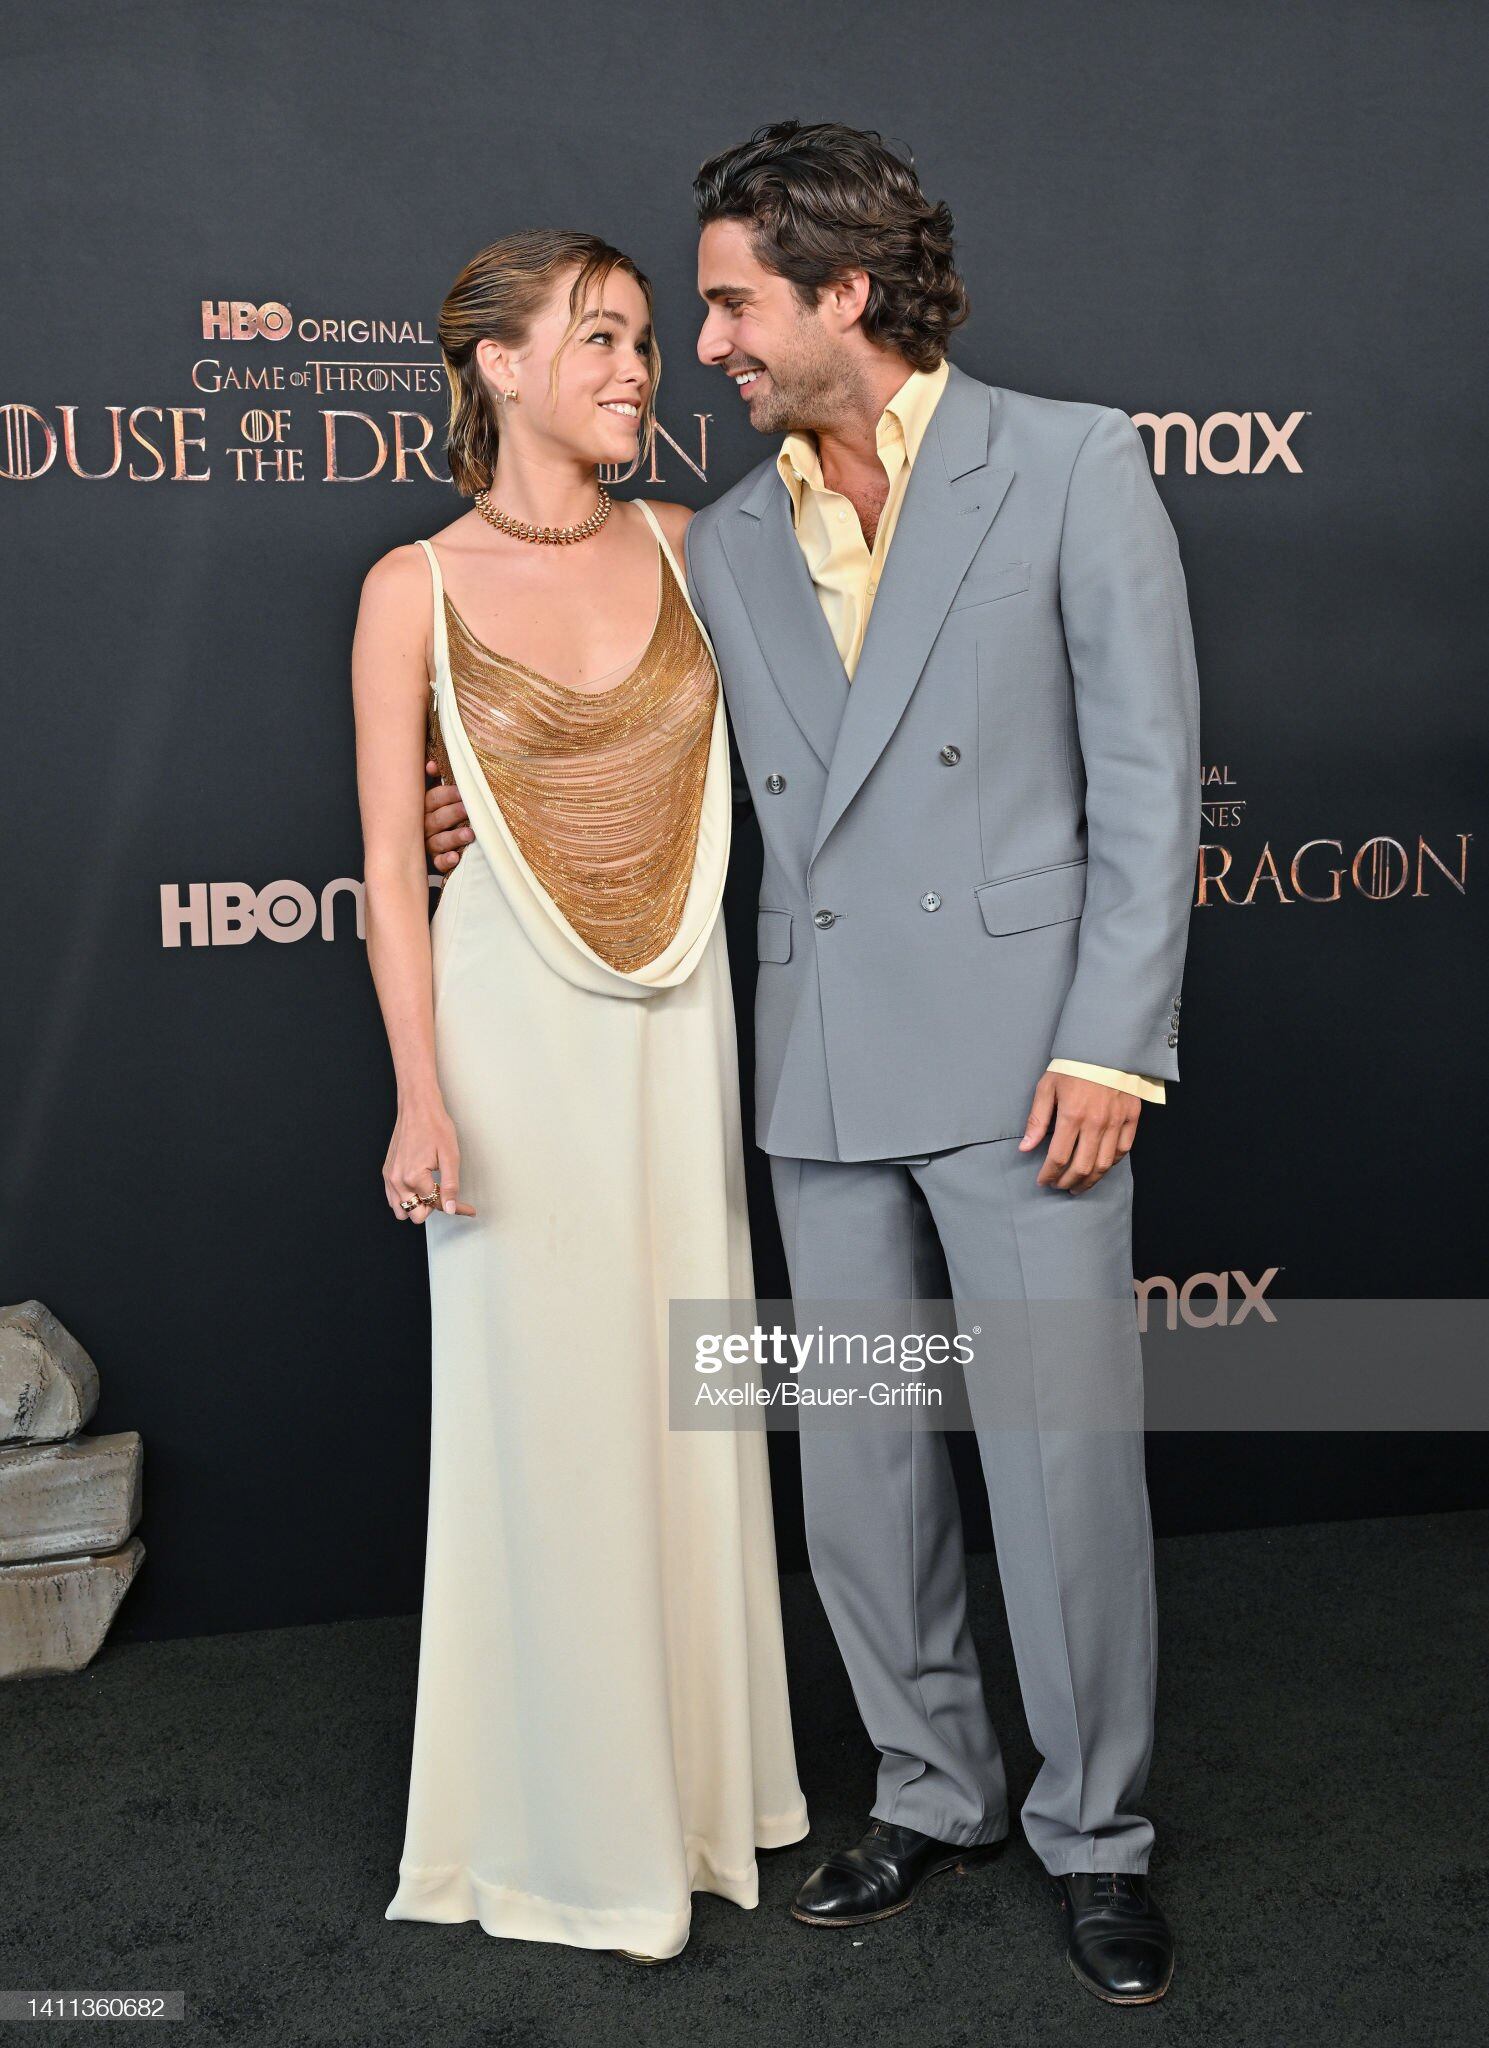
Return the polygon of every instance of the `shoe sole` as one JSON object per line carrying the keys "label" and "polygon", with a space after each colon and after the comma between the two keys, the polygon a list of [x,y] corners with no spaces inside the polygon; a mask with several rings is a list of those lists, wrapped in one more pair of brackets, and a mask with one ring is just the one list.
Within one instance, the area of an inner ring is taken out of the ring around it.
{"label": "shoe sole", "polygon": [[1002,1841],[986,1846],[985,1850],[977,1852],[970,1851],[929,1868],[903,1900],[896,1904],[872,1913],[847,1916],[826,1916],[802,1911],[793,1903],[790,1908],[791,1914],[799,1923],[818,1927],[841,1928],[859,1926],[880,1922],[907,1910],[914,1901],[923,1885],[936,1876],[953,1870],[959,1877],[966,1877],[987,1866],[1004,1846]]}
{"label": "shoe sole", "polygon": [[1104,2002],[1122,2005],[1140,2005],[1155,2002],[1164,1996],[1170,1988],[1174,1973],[1174,1965],[1172,1960],[1162,1985],[1151,1993],[1137,1994],[1118,1994],[1102,1988],[1081,1971],[1067,1951],[1067,1960],[1077,1980],[1082,1986]]}

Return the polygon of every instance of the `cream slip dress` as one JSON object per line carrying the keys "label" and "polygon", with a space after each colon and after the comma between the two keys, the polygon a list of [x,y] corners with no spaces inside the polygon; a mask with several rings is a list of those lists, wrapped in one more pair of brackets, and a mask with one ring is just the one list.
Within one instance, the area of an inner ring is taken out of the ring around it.
{"label": "cream slip dress", "polygon": [[434,598],[431,736],[442,747],[475,833],[442,893],[431,929],[437,1075],[461,1148],[461,1188],[477,1214],[426,1220],[432,1323],[431,1471],[420,1655],[405,1842],[388,1919],[479,1922],[489,1934],[670,1956],[687,1943],[693,1890],[757,1905],[756,1849],[798,1841],[809,1827],[793,1753],[764,1432],[757,1429],[668,1429],[668,1299],[752,1297],[734,1015],[721,905],[733,814],[724,708],[712,652],[655,516],[637,500],[658,542],[659,605],[651,643],[626,679],[597,693],[566,688],[483,647],[445,596],[437,551],[425,540]]}

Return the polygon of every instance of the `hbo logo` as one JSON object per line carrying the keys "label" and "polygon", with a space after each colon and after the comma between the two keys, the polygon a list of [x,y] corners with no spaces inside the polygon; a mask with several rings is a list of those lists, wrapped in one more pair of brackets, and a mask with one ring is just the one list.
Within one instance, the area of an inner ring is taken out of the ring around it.
{"label": "hbo logo", "polygon": [[292,332],[293,320],[289,309],[280,302],[267,302],[259,306],[243,301],[203,300],[201,304],[203,340],[247,341],[257,338],[275,341],[286,338]]}

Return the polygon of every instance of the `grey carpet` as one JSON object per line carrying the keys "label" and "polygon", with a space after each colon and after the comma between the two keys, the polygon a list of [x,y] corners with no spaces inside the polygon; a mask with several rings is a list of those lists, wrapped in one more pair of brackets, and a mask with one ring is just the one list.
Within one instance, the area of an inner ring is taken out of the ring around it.
{"label": "grey carpet", "polygon": [[[1141,2011],[1106,2008],[1077,1986],[1064,1961],[1057,1914],[1018,1827],[999,1861],[971,1878],[938,1877],[906,1915],[851,1935],[801,1928],[787,1916],[788,1897],[822,1852],[858,1837],[871,1796],[870,1758],[809,1578],[788,1578],[784,1591],[800,1768],[815,1824],[809,1841],[762,1857],[762,1905],[754,1914],[699,1896],[687,1952],[650,1970],[605,1955],[492,1939],[477,1927],[385,1922],[401,1841],[417,1650],[417,1618],[107,1646],[83,1676],[0,1687],[6,1777],[0,1986],[107,1990],[184,1988],[189,2018],[165,2037],[186,2044],[522,2044],[557,2042],[977,2044],[1109,2042],[1117,2032],[1227,2048],[1452,2047],[1484,2039],[1486,1514],[1465,1513],[1175,1538],[1159,1543],[1159,1737],[1145,1806],[1158,1828],[1151,1878],[1178,1932],[1178,1968],[1169,1998]],[[1016,1801],[1033,1775],[991,1557],[972,1561],[973,1618]],[[33,2037],[97,2040],[98,2027],[47,2025]]]}

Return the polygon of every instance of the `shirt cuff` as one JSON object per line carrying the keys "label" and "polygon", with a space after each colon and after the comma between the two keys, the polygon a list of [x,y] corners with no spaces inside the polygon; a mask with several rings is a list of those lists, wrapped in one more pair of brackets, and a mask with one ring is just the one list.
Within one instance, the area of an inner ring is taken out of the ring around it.
{"label": "shirt cuff", "polygon": [[1162,1080],[1104,1066],[1060,1058],[1049,1061],[1049,1070],[1089,1079],[1137,1095],[1144,1100],[1162,1104],[1166,1101],[1165,1085]]}

